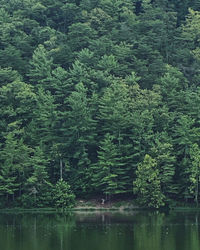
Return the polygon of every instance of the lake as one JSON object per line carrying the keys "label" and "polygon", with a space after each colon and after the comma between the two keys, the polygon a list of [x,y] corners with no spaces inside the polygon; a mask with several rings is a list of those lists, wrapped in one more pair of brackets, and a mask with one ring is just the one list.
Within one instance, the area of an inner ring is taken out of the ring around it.
{"label": "lake", "polygon": [[82,213],[73,213],[69,215],[53,214],[0,214],[0,249],[3,250],[195,250],[200,249],[200,214],[197,212],[169,212],[168,214],[159,212],[136,212],[118,212],[112,213],[108,212]]}

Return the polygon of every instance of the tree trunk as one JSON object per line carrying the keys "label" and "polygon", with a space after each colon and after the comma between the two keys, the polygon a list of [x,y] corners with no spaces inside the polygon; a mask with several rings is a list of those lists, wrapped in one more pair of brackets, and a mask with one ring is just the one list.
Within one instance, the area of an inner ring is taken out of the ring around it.
{"label": "tree trunk", "polygon": [[63,163],[61,159],[60,160],[60,180],[64,179],[63,178]]}
{"label": "tree trunk", "polygon": [[198,208],[198,181],[199,177],[197,175],[197,181],[195,193],[195,199],[196,205]]}

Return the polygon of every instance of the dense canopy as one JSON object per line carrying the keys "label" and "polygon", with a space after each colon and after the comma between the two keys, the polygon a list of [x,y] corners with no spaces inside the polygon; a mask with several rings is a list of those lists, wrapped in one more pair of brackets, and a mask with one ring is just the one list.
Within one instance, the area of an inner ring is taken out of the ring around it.
{"label": "dense canopy", "polygon": [[146,206],[157,207],[168,205],[174,201],[187,201],[199,203],[200,163],[200,0],[194,0],[46,0],[0,0],[0,176],[0,207],[14,206],[33,207],[64,206],[74,200],[74,194],[78,197],[87,198],[96,196],[108,198],[127,195]]}

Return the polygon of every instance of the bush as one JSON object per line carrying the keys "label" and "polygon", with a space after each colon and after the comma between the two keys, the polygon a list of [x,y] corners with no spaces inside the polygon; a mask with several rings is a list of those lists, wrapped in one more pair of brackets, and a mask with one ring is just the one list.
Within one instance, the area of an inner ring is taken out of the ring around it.
{"label": "bush", "polygon": [[70,185],[66,182],[64,180],[60,179],[56,184],[53,190],[53,202],[55,207],[58,208],[63,208],[61,209],[69,208],[73,207],[73,206],[75,202],[75,196],[71,190]]}

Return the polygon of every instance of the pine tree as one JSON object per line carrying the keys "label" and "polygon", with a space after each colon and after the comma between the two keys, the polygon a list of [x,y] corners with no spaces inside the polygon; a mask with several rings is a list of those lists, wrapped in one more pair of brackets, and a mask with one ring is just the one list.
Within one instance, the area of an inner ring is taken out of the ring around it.
{"label": "pine tree", "polygon": [[0,187],[2,194],[7,196],[7,202],[10,194],[14,199],[15,195],[21,195],[23,190],[25,181],[26,181],[27,175],[29,171],[30,161],[29,156],[30,158],[31,149],[24,144],[23,140],[17,138],[23,133],[18,129],[20,128],[16,129],[14,124],[10,125],[10,129],[14,127],[5,137],[4,147],[2,147],[0,155],[1,160],[0,175]]}
{"label": "pine tree", "polygon": [[[71,94],[66,100],[67,110],[63,114],[63,119],[65,119],[61,129],[64,137],[68,139],[62,142],[62,153],[64,158],[68,160],[71,167],[71,172],[72,178],[69,182],[73,180],[74,185],[74,190],[85,191],[85,187],[87,186],[88,178],[87,173],[89,173],[89,166],[91,161],[89,155],[89,154],[95,154],[96,147],[95,144],[95,138],[96,134],[95,129],[96,123],[92,117],[93,109],[91,105],[90,98],[87,97],[87,89],[81,82],[75,86],[75,90]],[[78,181],[74,183],[75,178]]]}
{"label": "pine tree", "polygon": [[[36,96],[34,92],[33,93],[33,89],[30,85],[20,81],[21,80],[16,80],[16,81],[6,84],[0,88],[0,127],[1,133],[5,132],[6,133],[7,132],[8,124],[16,123],[17,124],[22,128],[27,126],[32,119],[32,116],[33,110],[35,106],[36,100]],[[0,137],[2,137],[2,134],[0,134]]]}
{"label": "pine tree", "polygon": [[46,159],[41,147],[37,146],[39,147],[36,147],[30,160],[31,168],[31,172],[30,169],[29,177],[26,182],[25,187],[26,185],[25,195],[21,198],[25,206],[29,203],[29,205],[40,207],[49,205],[51,201],[51,195],[49,189],[53,188],[52,187],[51,183],[49,182],[49,178],[47,170],[48,163],[48,159]]}
{"label": "pine tree", "polygon": [[180,187],[179,193],[180,191],[186,198],[188,195],[188,185],[187,168],[190,163],[190,158],[189,154],[190,152],[190,148],[193,144],[198,142],[198,130],[199,129],[194,126],[194,119],[187,115],[181,115],[177,121],[177,122],[172,135],[174,147],[176,148],[176,159],[177,157],[176,175],[177,181]]}
{"label": "pine tree", "polygon": [[120,155],[116,145],[114,144],[113,139],[114,139],[110,134],[106,134],[104,139],[101,143],[101,146],[99,146],[98,157],[98,161],[93,167],[93,173],[92,178],[94,187],[96,191],[105,195],[106,195],[106,199],[111,197],[111,196],[115,194],[122,193],[125,191],[124,186],[127,184],[123,182],[123,165],[121,161]]}
{"label": "pine tree", "polygon": [[164,133],[157,135],[159,136],[155,139],[155,143],[151,150],[153,158],[156,160],[159,172],[161,188],[163,194],[168,197],[173,197],[176,193],[176,189],[174,185],[175,166],[176,160],[174,152],[172,143],[169,136],[166,132],[162,132]]}
{"label": "pine tree", "polygon": [[22,77],[21,77],[17,71],[13,70],[11,69],[13,68],[0,68],[0,87],[2,87],[2,86],[15,81],[20,80],[21,80]]}
{"label": "pine tree", "polygon": [[130,121],[131,115],[130,110],[130,106],[129,104],[131,101],[129,94],[129,89],[127,85],[116,81],[110,87],[105,90],[104,94],[100,100],[99,107],[99,123],[104,125],[101,129],[101,130],[114,135],[120,146],[120,144],[124,134],[124,132],[130,125]]}
{"label": "pine tree", "polygon": [[192,145],[190,151],[191,164],[190,165],[188,168],[189,181],[190,183],[189,192],[194,195],[194,199],[197,206],[198,206],[199,193],[199,189],[200,173],[200,149],[198,145],[196,143]]}
{"label": "pine tree", "polygon": [[31,83],[32,83],[37,86],[38,84],[44,88],[44,89],[47,88],[48,90],[48,80],[51,76],[51,72],[53,67],[53,63],[52,59],[49,55],[47,51],[43,45],[39,45],[35,50],[33,54],[32,60],[30,62],[30,70],[28,75]]}

